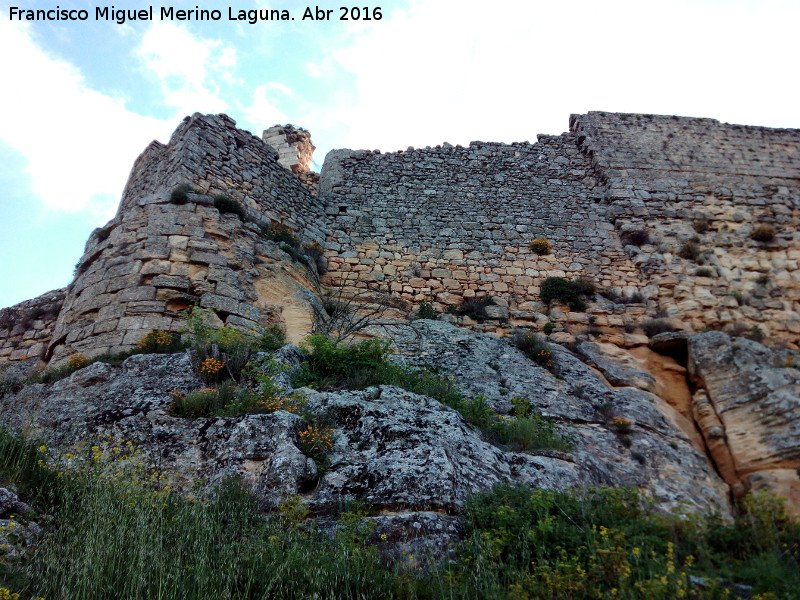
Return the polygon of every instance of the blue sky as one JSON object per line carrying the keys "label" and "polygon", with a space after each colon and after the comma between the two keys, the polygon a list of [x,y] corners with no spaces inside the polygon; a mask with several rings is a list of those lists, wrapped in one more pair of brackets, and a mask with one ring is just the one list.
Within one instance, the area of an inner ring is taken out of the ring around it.
{"label": "blue sky", "polygon": [[[318,149],[314,159],[319,166],[328,150],[342,147],[393,150],[450,142],[535,140],[537,133],[557,134],[567,129],[569,114],[597,110],[711,117],[733,123],[799,128],[796,27],[800,20],[800,0],[651,2],[419,0],[360,2],[360,6],[380,7],[384,18],[367,22],[300,21],[306,3],[290,1],[232,0],[227,4],[202,0],[156,4],[130,0],[114,2],[116,9],[159,7],[222,9],[224,20],[213,22],[136,21],[123,25],[93,19],[95,3],[76,0],[47,1],[1,0],[0,5],[0,49],[3,89],[0,99],[0,265],[0,308],[68,284],[89,233],[112,217],[134,159],[152,139],[166,140],[184,116],[194,112],[224,112],[255,134],[276,123],[292,123],[308,128]],[[9,6],[25,9],[85,8],[91,13],[88,22],[10,22]],[[246,10],[265,7],[289,10],[296,20],[249,23],[227,21],[227,7]],[[318,4],[339,16],[339,4]]]}

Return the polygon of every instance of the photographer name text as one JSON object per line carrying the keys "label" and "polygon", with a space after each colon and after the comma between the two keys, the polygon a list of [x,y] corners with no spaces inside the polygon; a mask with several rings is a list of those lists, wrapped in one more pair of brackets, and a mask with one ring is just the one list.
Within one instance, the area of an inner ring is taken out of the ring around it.
{"label": "photographer name text", "polygon": [[310,7],[294,12],[284,9],[253,9],[247,10],[230,7],[226,9],[204,9],[197,6],[193,9],[179,9],[167,6],[138,9],[118,9],[113,6],[97,7],[92,10],[78,9],[68,9],[57,6],[53,8],[32,10],[13,6],[9,8],[9,19],[19,21],[86,21],[90,20],[111,22],[121,25],[135,21],[152,21],[158,19],[165,21],[222,21],[245,22],[253,25],[263,21],[370,21],[382,19],[381,7],[361,6],[330,8],[324,8],[317,6]]}

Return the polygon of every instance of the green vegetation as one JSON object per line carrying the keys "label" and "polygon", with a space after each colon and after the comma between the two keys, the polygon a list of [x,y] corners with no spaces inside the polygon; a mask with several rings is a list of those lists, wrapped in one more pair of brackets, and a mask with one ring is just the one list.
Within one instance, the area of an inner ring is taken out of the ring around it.
{"label": "green vegetation", "polygon": [[645,322],[643,326],[644,332],[648,337],[652,337],[658,334],[662,333],[675,331],[675,327],[668,320],[660,318],[655,319],[650,319]]}
{"label": "green vegetation", "polygon": [[435,320],[439,318],[439,312],[433,308],[431,304],[427,302],[420,303],[420,305],[416,313],[412,317],[412,319],[426,319]]}
{"label": "green vegetation", "polygon": [[548,255],[552,253],[552,246],[550,241],[546,238],[538,238],[531,241],[529,245],[531,251],[538,255]]}
{"label": "green vegetation", "polygon": [[701,254],[701,250],[699,246],[695,240],[691,240],[684,243],[678,251],[677,256],[684,259],[697,262]]}
{"label": "green vegetation", "polygon": [[447,312],[461,316],[465,316],[471,318],[479,323],[483,323],[488,317],[486,311],[486,307],[495,305],[495,299],[489,296],[483,296],[479,297],[465,298],[462,303],[458,308],[449,307]]}
{"label": "green vegetation", "polygon": [[[274,517],[266,517],[258,511],[258,503],[233,481],[191,500],[170,492],[157,473],[146,466],[131,444],[99,445],[70,458],[54,458],[61,463],[56,471],[38,463],[47,456],[33,445],[4,433],[0,435],[0,479],[15,484],[27,501],[53,515],[55,522],[38,549],[19,565],[0,557],[0,582],[25,598],[37,596],[78,600],[161,598],[179,600],[218,598],[300,598],[397,598],[398,580],[393,569],[381,565],[376,546],[366,546],[356,527],[343,527],[343,533],[332,537],[305,526],[287,527],[288,507]],[[302,521],[302,511],[295,510],[294,516]]]}
{"label": "green vegetation", "polygon": [[214,207],[222,214],[236,214],[244,223],[248,220],[246,212],[243,206],[238,200],[222,194],[217,194],[213,198]]}
{"label": "green vegetation", "polygon": [[69,376],[76,371],[97,362],[102,362],[117,366],[121,365],[124,360],[136,354],[163,353],[171,353],[183,351],[188,346],[181,339],[179,334],[162,330],[153,330],[141,339],[133,349],[119,353],[99,355],[89,358],[79,353],[74,354],[68,357],[66,362],[60,365],[46,368],[36,372],[23,379],[0,379],[0,399],[7,393],[19,391],[24,385],[37,383],[48,384],[56,382]]}
{"label": "green vegetation", "polygon": [[[558,367],[555,355],[550,345],[543,336],[530,332],[517,332],[513,339],[514,345],[524,353],[529,358],[541,366],[551,371],[554,375],[558,375]],[[549,322],[548,325],[553,325]]]}
{"label": "green vegetation", "polygon": [[700,268],[695,271],[695,275],[699,277],[712,277],[713,275],[712,270],[708,268],[704,267]]}
{"label": "green vegetation", "polygon": [[758,242],[769,242],[775,240],[776,234],[774,227],[767,225],[761,225],[752,230],[750,237],[751,239]]}
{"label": "green vegetation", "polygon": [[281,372],[281,367],[271,358],[260,353],[273,352],[284,345],[284,333],[277,325],[250,331],[244,331],[227,326],[216,328],[209,325],[211,311],[194,307],[189,314],[185,333],[191,348],[192,363],[196,372],[208,387],[184,393],[175,392],[168,412],[175,416],[187,418],[197,418],[217,416],[234,416],[252,413],[270,413],[280,409],[298,413],[304,405],[304,400],[296,395],[282,395],[273,378]]}
{"label": "green vegetation", "polygon": [[570,281],[560,277],[548,277],[542,283],[540,287],[540,296],[542,301],[548,304],[554,301],[561,302],[568,305],[571,310],[581,312],[586,309],[585,299],[592,299],[595,293],[595,289],[594,284],[585,279],[579,278],[574,281]]}
{"label": "green vegetation", "polygon": [[172,204],[181,205],[188,203],[188,193],[196,193],[195,188],[189,184],[181,184],[172,190],[170,197],[170,201]]}
{"label": "green vegetation", "polygon": [[315,267],[317,274],[322,275],[328,270],[324,259],[324,252],[322,247],[319,243],[315,241],[310,244],[303,246],[293,230],[281,223],[275,222],[271,222],[270,224],[261,226],[261,231],[264,237],[272,241],[276,242],[283,251],[290,255],[293,260],[311,267]]}
{"label": "green vegetation", "polygon": [[325,390],[346,389],[359,389],[376,385],[393,385],[421,395],[429,396],[458,411],[467,422],[480,429],[490,441],[522,451],[549,449],[567,450],[571,445],[551,421],[534,413],[529,404],[524,412],[516,411],[512,417],[501,417],[491,409],[484,396],[464,397],[452,378],[444,377],[431,368],[412,368],[399,366],[387,360],[390,349],[388,342],[381,340],[365,340],[356,344],[338,344],[320,334],[308,338],[304,348],[307,360],[293,379],[293,385],[314,387]]}
{"label": "green vegetation", "polygon": [[[160,598],[165,600],[221,598],[418,599],[571,599],[607,598],[666,600],[683,597],[704,600],[729,598],[733,583],[753,586],[753,600],[797,599],[800,581],[800,524],[788,520],[782,503],[764,494],[748,495],[736,520],[658,514],[634,489],[593,489],[559,492],[504,485],[468,498],[464,514],[465,539],[449,561],[426,563],[424,555],[393,561],[378,554],[388,541],[374,536],[368,507],[354,501],[343,507],[335,535],[319,532],[308,519],[309,510],[299,497],[287,497],[273,514],[260,513],[257,501],[232,480],[190,499],[173,493],[130,442],[111,440],[61,456],[0,429],[0,483],[16,488],[22,499],[52,518],[38,547],[19,560],[0,556],[0,582],[26,599],[36,596],[77,600]],[[703,586],[691,583],[690,575],[704,578]]]}
{"label": "green vegetation", "polygon": [[623,232],[619,235],[624,245],[631,245],[639,247],[651,243],[651,239],[649,234],[646,230],[640,229],[634,229]]}
{"label": "green vegetation", "polygon": [[185,334],[192,351],[192,362],[197,373],[207,384],[215,384],[228,379],[239,381],[246,366],[252,357],[259,352],[271,352],[284,345],[284,333],[277,325],[246,331],[228,326],[217,328],[210,326],[211,314],[210,310],[193,307],[188,314]]}
{"label": "green vegetation", "polygon": [[491,427],[496,442],[518,452],[541,450],[553,450],[568,451],[573,447],[572,439],[561,432],[555,422],[537,413],[527,398],[516,397],[511,400],[513,407],[512,415],[500,417]]}

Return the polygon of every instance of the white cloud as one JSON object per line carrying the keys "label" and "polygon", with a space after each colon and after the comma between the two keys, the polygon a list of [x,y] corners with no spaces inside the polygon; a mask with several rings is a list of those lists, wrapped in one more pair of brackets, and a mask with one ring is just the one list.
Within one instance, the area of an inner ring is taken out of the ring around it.
{"label": "white cloud", "polygon": [[241,112],[245,121],[239,125],[248,127],[254,132],[259,133],[266,127],[276,124],[289,123],[288,115],[280,106],[291,100],[295,100],[293,90],[278,82],[270,82],[256,87],[253,92],[253,98],[250,105],[242,108]]}
{"label": "white cloud", "polygon": [[718,118],[724,121],[782,127],[799,127],[796,105],[800,83],[792,75],[796,53],[793,28],[800,19],[800,4],[793,2],[701,2],[685,0],[669,5],[624,1],[597,2],[585,0],[557,3],[463,0],[456,3],[439,0],[411,0],[407,10],[385,15],[383,22],[353,24],[348,44],[334,53],[335,65],[355,78],[356,94],[329,112],[327,118],[347,125],[348,133],[343,145],[391,150],[411,145],[433,145],[446,141],[463,144],[475,139],[502,141],[534,140],[537,133],[557,134],[567,129],[569,113],[597,110],[675,114]]}
{"label": "white cloud", "polygon": [[223,97],[216,79],[220,78],[228,83],[237,83],[231,72],[237,63],[236,49],[217,40],[207,40],[195,37],[186,29],[168,22],[155,22],[145,33],[137,52],[147,69],[151,70],[160,81],[165,105],[173,107],[177,118],[196,112],[214,113],[228,111],[229,105]]}
{"label": "white cloud", "polygon": [[138,115],[127,110],[122,101],[97,92],[87,86],[80,72],[70,64],[47,54],[33,40],[30,27],[0,19],[0,56],[4,56],[4,93],[0,95],[0,138],[25,158],[33,192],[40,198],[46,208],[74,211],[88,208],[99,218],[108,218],[116,207],[133,160],[153,138],[167,136],[174,124]]}
{"label": "white cloud", "polygon": [[307,61],[304,65],[304,69],[309,76],[315,79],[318,79],[322,77],[324,72],[322,65],[311,61]]}

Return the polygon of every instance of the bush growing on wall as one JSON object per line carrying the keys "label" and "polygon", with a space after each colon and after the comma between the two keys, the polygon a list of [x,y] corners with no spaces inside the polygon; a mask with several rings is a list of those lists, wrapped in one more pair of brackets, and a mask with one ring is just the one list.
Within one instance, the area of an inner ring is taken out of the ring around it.
{"label": "bush growing on wall", "polygon": [[529,245],[531,251],[538,255],[548,255],[552,253],[552,246],[550,241],[546,238],[538,238],[531,241]]}
{"label": "bush growing on wall", "polygon": [[183,184],[178,186],[171,192],[170,199],[170,203],[177,205],[182,205],[188,203],[188,194],[196,191],[190,184]]}
{"label": "bush growing on wall", "polygon": [[222,214],[235,214],[243,221],[247,221],[247,215],[241,203],[237,200],[224,195],[216,195],[213,200],[214,202],[214,207]]}
{"label": "bush growing on wall", "polygon": [[548,304],[555,300],[568,305],[570,309],[581,312],[586,309],[586,305],[584,299],[593,297],[595,291],[595,287],[590,281],[580,278],[574,281],[570,281],[560,277],[548,277],[542,283],[540,287],[540,296],[542,301]]}
{"label": "bush growing on wall", "polygon": [[772,226],[768,225],[760,225],[753,230],[750,235],[750,238],[758,242],[769,242],[775,239],[776,234],[775,230]]}

